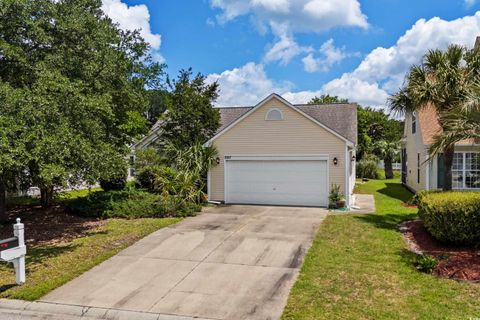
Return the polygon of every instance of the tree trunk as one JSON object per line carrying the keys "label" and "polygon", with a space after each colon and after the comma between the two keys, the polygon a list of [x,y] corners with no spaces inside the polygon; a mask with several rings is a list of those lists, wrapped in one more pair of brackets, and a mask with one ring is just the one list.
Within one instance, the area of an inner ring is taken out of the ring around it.
{"label": "tree trunk", "polygon": [[444,149],[444,159],[445,163],[444,174],[444,182],[443,189],[444,191],[448,191],[452,190],[452,167],[454,155],[454,145],[450,145]]}
{"label": "tree trunk", "polygon": [[0,223],[3,223],[7,221],[8,219],[7,215],[6,214],[6,186],[3,180],[0,179]]}
{"label": "tree trunk", "polygon": [[387,179],[393,179],[394,177],[392,162],[392,159],[388,158],[387,158],[385,159],[384,159],[385,177]]}
{"label": "tree trunk", "polygon": [[48,187],[43,187],[40,189],[41,193],[41,205],[43,208],[47,208],[51,206],[53,197],[53,192],[54,188],[51,186],[46,186]]}

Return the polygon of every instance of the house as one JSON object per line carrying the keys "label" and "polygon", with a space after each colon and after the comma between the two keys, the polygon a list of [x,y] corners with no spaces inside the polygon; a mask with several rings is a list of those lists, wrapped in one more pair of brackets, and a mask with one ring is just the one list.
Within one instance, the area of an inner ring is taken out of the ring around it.
{"label": "house", "polygon": [[[353,201],[352,193],[355,182],[355,149],[357,141],[357,104],[293,105],[277,94],[272,94],[254,107],[240,107],[218,108],[221,116],[221,126],[214,137],[205,144],[214,145],[219,151],[218,165],[212,168],[208,174],[208,195],[210,200],[226,203],[313,206],[328,206],[328,198],[331,186],[337,184],[350,205]],[[149,134],[132,146],[132,151],[142,149],[162,142],[158,141],[161,123],[154,126]]]}
{"label": "house", "polygon": [[[434,142],[435,136],[441,133],[441,128],[436,110],[432,106],[428,106],[416,112],[407,114],[405,118],[405,128],[402,146],[402,183],[415,192],[422,190],[443,189],[444,169],[444,162],[443,155],[436,156],[431,158],[428,152],[429,148]],[[455,146],[455,152],[452,170],[452,185],[453,189],[462,190],[480,190],[480,145],[473,140],[466,140],[458,142]]]}
{"label": "house", "polygon": [[208,195],[210,200],[226,203],[313,206],[327,207],[330,188],[335,184],[339,186],[349,205],[353,200],[352,194],[355,181],[355,149],[357,141],[357,104],[294,105],[276,94],[272,94],[253,107],[220,108],[221,126],[216,135],[205,144],[214,145],[219,151],[218,165],[210,169],[208,176]]}

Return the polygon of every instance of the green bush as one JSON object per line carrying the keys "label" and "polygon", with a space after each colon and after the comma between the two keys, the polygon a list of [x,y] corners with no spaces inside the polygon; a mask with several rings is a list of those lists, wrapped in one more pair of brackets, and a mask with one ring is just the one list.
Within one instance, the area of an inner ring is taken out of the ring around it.
{"label": "green bush", "polygon": [[149,166],[146,166],[139,169],[135,178],[136,182],[136,186],[141,189],[145,189],[150,191],[154,191],[154,185],[156,176],[161,175],[164,169],[164,167],[159,165],[153,165]]}
{"label": "green bush", "polygon": [[333,184],[331,187],[329,197],[329,208],[332,209],[336,209],[337,207],[337,202],[344,200],[344,195],[341,193],[339,185]]}
{"label": "green bush", "polygon": [[201,206],[192,204],[175,197],[168,196],[166,197],[148,192],[131,189],[132,190],[112,191],[106,191],[93,193],[86,197],[73,200],[67,205],[73,214],[84,216],[103,218],[124,218],[128,219],[158,217],[180,217],[192,215],[196,212],[200,211]]}
{"label": "green bush", "polygon": [[438,264],[438,260],[431,256],[427,255],[419,254],[420,255],[415,255],[412,262],[416,269],[422,272],[428,273],[432,273]]}
{"label": "green bush", "polygon": [[359,161],[358,161],[356,165],[356,174],[358,178],[376,179],[380,178],[377,170],[378,164],[377,160],[371,159],[363,159]]}
{"label": "green bush", "polygon": [[418,206],[420,202],[423,197],[429,194],[435,193],[442,192],[441,190],[420,190],[422,191],[418,191],[409,201],[409,205],[410,204]]}
{"label": "green bush", "polygon": [[474,192],[431,192],[421,195],[417,200],[418,202],[419,214],[427,230],[439,241],[463,245],[480,245],[480,193]]}

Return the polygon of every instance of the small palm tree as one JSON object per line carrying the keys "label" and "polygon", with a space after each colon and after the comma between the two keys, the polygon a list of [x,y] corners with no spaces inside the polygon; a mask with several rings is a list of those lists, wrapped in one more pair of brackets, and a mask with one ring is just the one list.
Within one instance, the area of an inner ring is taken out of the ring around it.
{"label": "small palm tree", "polygon": [[385,176],[386,179],[394,179],[393,168],[392,163],[399,154],[399,142],[392,142],[381,140],[374,144],[374,153],[384,160]]}
{"label": "small palm tree", "polygon": [[467,98],[480,74],[480,53],[478,49],[467,50],[463,47],[456,45],[451,45],[444,51],[438,49],[429,51],[423,58],[421,64],[412,66],[406,80],[406,84],[400,91],[389,98],[390,110],[398,114],[411,113],[430,106],[435,108],[439,116],[439,121],[443,131],[437,137],[438,144],[434,144],[430,150],[430,155],[433,156],[440,152],[444,152],[445,165],[444,190],[452,190],[452,167],[455,143],[462,139],[457,136],[446,138],[452,132],[451,127],[455,125],[452,119],[456,117],[467,104]]}

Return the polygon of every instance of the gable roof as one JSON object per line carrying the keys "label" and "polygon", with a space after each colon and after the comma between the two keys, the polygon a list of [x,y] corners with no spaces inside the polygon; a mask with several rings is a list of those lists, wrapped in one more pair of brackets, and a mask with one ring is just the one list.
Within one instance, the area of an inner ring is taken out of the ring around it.
{"label": "gable roof", "polygon": [[[295,109],[308,116],[345,139],[355,144],[357,143],[357,104],[351,103],[337,103],[333,104],[317,104],[313,105],[303,104],[291,105]],[[243,116],[259,105],[255,107],[228,107],[218,108],[221,118],[221,125],[216,134],[217,135],[229,127]],[[267,101],[273,96],[270,96]]]}
{"label": "gable roof", "polygon": [[[214,137],[205,144],[207,144],[214,140],[221,134],[233,126],[255,109],[261,106],[273,98],[277,98],[296,111],[303,115],[328,131],[349,143],[357,145],[357,104],[353,103],[323,104],[310,105],[304,104],[293,105],[277,94],[273,93],[255,106],[243,107],[225,107],[217,108],[220,113],[220,121],[221,125]],[[133,150],[148,146],[159,138],[159,132],[162,126],[162,121],[158,121],[151,129],[148,134],[131,146]]]}
{"label": "gable roof", "polygon": [[[417,116],[422,136],[423,144],[426,145],[430,145],[434,143],[437,135],[442,133],[442,128],[440,124],[438,114],[433,106],[428,105],[422,108],[417,112]],[[471,145],[475,144],[474,138],[457,142],[456,145]]]}

